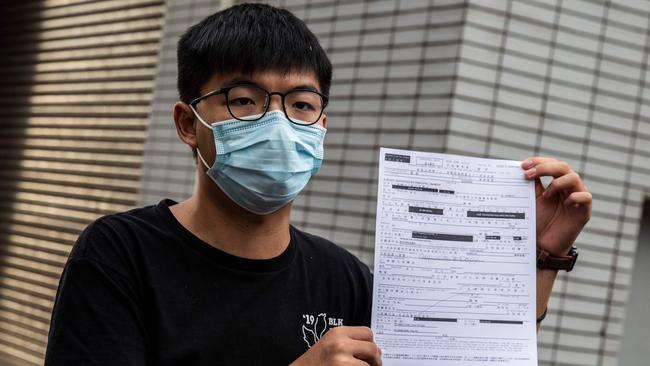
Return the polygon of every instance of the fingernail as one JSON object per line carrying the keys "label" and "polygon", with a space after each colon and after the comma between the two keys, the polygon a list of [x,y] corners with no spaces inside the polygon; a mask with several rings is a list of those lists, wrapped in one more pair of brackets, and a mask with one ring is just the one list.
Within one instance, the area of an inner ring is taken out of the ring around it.
{"label": "fingernail", "polygon": [[525,169],[532,167],[534,163],[532,160],[526,160],[522,163],[522,167]]}
{"label": "fingernail", "polygon": [[530,169],[525,172],[526,177],[531,178],[535,177],[537,173],[536,169],[534,168],[532,169]]}

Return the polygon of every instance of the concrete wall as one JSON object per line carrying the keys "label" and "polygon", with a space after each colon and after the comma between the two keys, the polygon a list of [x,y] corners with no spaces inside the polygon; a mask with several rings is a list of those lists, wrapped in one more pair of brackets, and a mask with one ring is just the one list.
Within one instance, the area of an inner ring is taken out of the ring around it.
{"label": "concrete wall", "polygon": [[143,150],[152,99],[157,52],[162,33],[164,4],[163,0],[98,1],[76,0],[0,1],[0,350],[0,365],[42,365],[58,282],[72,246],[82,230],[101,215],[130,209],[137,204]]}
{"label": "concrete wall", "polygon": [[631,1],[558,1],[469,1],[464,27],[447,144],[449,152],[514,159],[523,159],[533,154],[551,156],[567,161],[579,172],[594,195],[593,218],[577,241],[580,252],[579,264],[571,275],[560,274],[549,308],[549,315],[539,335],[540,365],[614,365],[619,349],[637,239],[643,196],[650,188],[650,93],[648,75],[649,15],[650,3]]}
{"label": "concrete wall", "polygon": [[631,366],[642,365],[648,362],[648,350],[650,350],[650,316],[648,316],[648,304],[650,304],[650,286],[648,282],[650,278],[650,236],[650,199],[646,199],[640,231],[638,245],[635,257],[629,300],[626,307],[625,324],[619,359],[619,366]]}

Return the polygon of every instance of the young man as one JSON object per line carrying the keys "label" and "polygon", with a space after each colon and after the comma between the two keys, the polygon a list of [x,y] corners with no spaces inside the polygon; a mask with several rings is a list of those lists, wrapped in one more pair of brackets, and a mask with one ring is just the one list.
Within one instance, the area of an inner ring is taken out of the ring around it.
{"label": "young man", "polygon": [[[62,276],[53,313],[45,365],[381,365],[381,358],[370,329],[372,278],[368,267],[342,248],[290,226],[291,203],[321,165],[327,120],[324,110],[331,81],[331,63],[306,25],[287,11],[267,6],[246,4],[218,12],[189,29],[178,42],[178,57],[180,101],[174,107],[174,118],[179,138],[196,152],[198,175],[196,192],[180,204],[165,199],[156,205],[104,217],[91,224],[76,242]],[[548,158],[533,158],[522,164],[526,176],[537,181],[538,246],[555,256],[564,256],[590,215],[591,197],[578,176],[564,163]],[[538,273],[538,315],[544,312],[556,271],[541,269]],[[540,175],[556,178],[547,190],[539,182]]]}

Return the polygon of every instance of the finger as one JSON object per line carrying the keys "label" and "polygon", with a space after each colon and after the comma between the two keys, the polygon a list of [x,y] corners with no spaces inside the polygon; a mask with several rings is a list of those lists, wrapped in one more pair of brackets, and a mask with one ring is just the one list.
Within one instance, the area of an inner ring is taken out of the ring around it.
{"label": "finger", "polygon": [[381,365],[381,353],[379,348],[374,342],[362,341],[358,341],[354,343],[355,350],[353,352],[354,357],[358,359],[363,360],[367,362],[373,366],[377,365]]}
{"label": "finger", "polygon": [[359,326],[340,326],[342,327],[337,327],[333,329],[340,333],[345,335],[350,338],[356,340],[373,342],[373,335],[372,331],[369,327]]}
{"label": "finger", "polygon": [[355,366],[376,366],[361,360],[354,360],[350,363],[348,364]]}
{"label": "finger", "polygon": [[539,178],[535,179],[535,197],[537,198],[541,196],[544,193],[545,189]]}
{"label": "finger", "polygon": [[550,162],[554,162],[558,161],[558,160],[554,158],[544,157],[530,157],[522,161],[521,167],[525,169],[529,169],[537,165],[544,163]]}
{"label": "finger", "polygon": [[554,179],[544,192],[543,196],[547,198],[551,197],[557,193],[562,191],[569,192],[575,192],[584,191],[583,185],[581,180],[578,174],[574,172],[569,173],[558,178]]}
{"label": "finger", "polygon": [[564,204],[565,206],[578,205],[584,205],[590,207],[592,203],[593,198],[591,192],[581,191],[579,192],[573,192],[565,199]]}
{"label": "finger", "polygon": [[545,176],[549,176],[557,178],[561,176],[565,175],[573,171],[569,165],[565,162],[556,161],[554,162],[548,162],[537,165],[534,167],[525,171],[525,176],[529,179],[533,179]]}
{"label": "finger", "polygon": [[375,366],[362,360],[356,359],[352,359],[350,360],[346,360],[345,365],[358,366]]}

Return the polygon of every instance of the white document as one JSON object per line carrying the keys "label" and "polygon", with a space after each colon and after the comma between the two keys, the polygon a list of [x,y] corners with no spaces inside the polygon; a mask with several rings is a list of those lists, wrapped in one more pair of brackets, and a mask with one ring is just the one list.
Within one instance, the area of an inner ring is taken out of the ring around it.
{"label": "white document", "polygon": [[381,148],[380,155],[375,250],[372,325],[376,342],[382,350],[383,366],[464,365],[537,365],[536,324],[536,231],[534,182],[525,180],[520,162]]}

